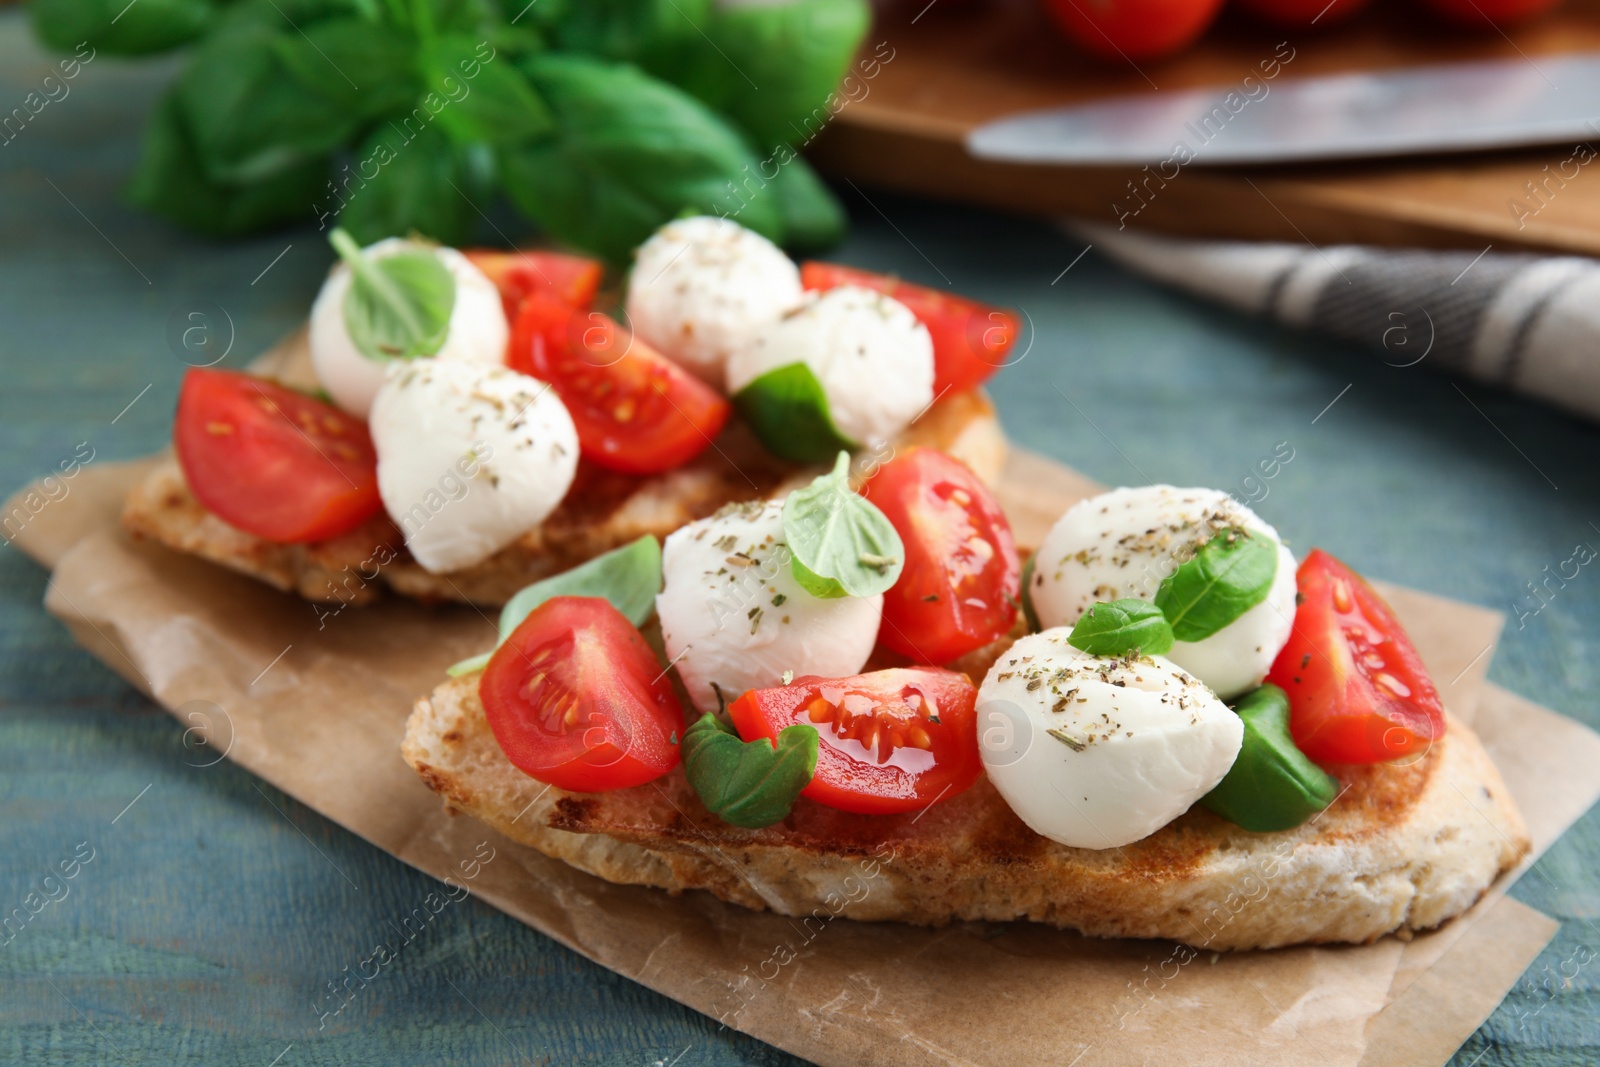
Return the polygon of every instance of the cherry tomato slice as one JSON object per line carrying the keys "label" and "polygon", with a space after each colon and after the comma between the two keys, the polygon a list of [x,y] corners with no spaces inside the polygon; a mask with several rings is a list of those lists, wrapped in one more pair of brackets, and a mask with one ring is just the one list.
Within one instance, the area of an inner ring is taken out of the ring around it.
{"label": "cherry tomato slice", "polygon": [[192,493],[207,510],[240,530],[279,544],[325,541],[355,529],[381,510],[374,449],[366,424],[327,403],[260,378],[238,372],[198,368],[187,371],[180,393],[174,428],[174,448]]}
{"label": "cherry tomato slice", "polygon": [[575,307],[588,307],[593,301],[603,279],[603,267],[600,262],[584,257],[548,251],[505,252],[486,249],[465,250],[464,255],[496,285],[500,292],[508,322],[514,322],[523,302],[533,292],[543,292]]}
{"label": "cherry tomato slice", "polygon": [[726,399],[600,312],[579,310],[538,292],[527,297],[513,327],[508,363],[514,369],[549,382],[566,406],[576,427],[583,456],[608,469],[635,474],[657,473],[678,467],[708,447],[729,418],[731,408]]}
{"label": "cherry tomato slice", "polygon": [[1132,60],[1163,57],[1178,52],[1198,38],[1215,18],[1224,0],[1047,0],[1046,8],[1072,39],[1087,51],[1114,60]]}
{"label": "cherry tomato slice", "polygon": [[949,662],[1008,633],[1015,621],[1020,587],[1020,563],[1011,528],[994,496],[972,471],[957,460],[932,448],[912,448],[896,455],[870,478],[860,492],[882,510],[901,537],[907,557],[900,578],[886,594],[878,642],[919,662],[937,664]]}
{"label": "cherry tomato slice", "polygon": [[490,726],[502,750],[515,766],[542,782],[575,792],[595,792],[644,784],[670,771],[680,760],[675,737],[683,731],[683,712],[657,659],[637,629],[604,598],[563,596],[550,599],[534,610],[493,654],[480,681],[480,697]]}
{"label": "cherry tomato slice", "polygon": [[1291,710],[1291,730],[1296,745],[1312,760],[1327,763],[1374,763],[1422,753],[1445,732],[1444,706],[1414,646],[1384,600],[1354,572],[1326,552],[1315,548],[1303,561],[1296,575],[1300,599],[1290,639],[1274,663],[1267,680],[1287,691]]}
{"label": "cherry tomato slice", "polygon": [[817,729],[820,740],[816,773],[801,793],[823,805],[868,815],[918,810],[967,790],[980,770],[975,711],[976,689],[965,674],[934,668],[900,668],[839,679],[805,676],[781,687],[748,691],[728,707],[741,738],[776,740],[783,727],[804,723]]}
{"label": "cherry tomato slice", "polygon": [[934,392],[939,397],[947,390],[964,391],[976,388],[1006,363],[1006,358],[1020,333],[1020,321],[1015,313],[939,290],[904,282],[895,277],[817,261],[807,261],[801,265],[802,285],[809,290],[824,290],[843,285],[854,285],[881,292],[906,305],[929,330],[933,343],[935,368]]}

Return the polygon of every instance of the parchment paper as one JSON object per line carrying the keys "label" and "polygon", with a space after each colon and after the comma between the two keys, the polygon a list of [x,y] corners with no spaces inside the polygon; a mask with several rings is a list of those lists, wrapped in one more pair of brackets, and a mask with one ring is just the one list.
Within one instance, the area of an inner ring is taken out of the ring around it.
{"label": "parchment paper", "polygon": [[[445,665],[490,646],[495,628],[472,607],[425,608],[397,598],[321,619],[310,605],[214,566],[123,537],[115,522],[123,494],[145,465],[106,465],[81,471],[65,496],[39,509],[15,543],[53,571],[45,603],[88,649],[243,766],[399,858],[438,877],[454,874],[486,838],[499,855],[469,885],[476,895],[590,958],[747,1033],[824,1065],[845,1064],[1203,1064],[1439,1064],[1471,1033],[1553,935],[1554,922],[1502,895],[1507,879],[1470,915],[1407,944],[1391,937],[1372,945],[1181,957],[1170,943],[1092,940],[1030,924],[957,924],[940,930],[840,921],[810,932],[785,918],[749,912],[694,891],[678,897],[645,888],[613,886],[501,838],[469,817],[450,817],[397,752],[411,702],[439,682]],[[1596,800],[1600,736],[1483,682],[1501,620],[1492,612],[1405,590],[1386,588],[1456,715],[1473,719],[1534,830],[1537,853]],[[1048,459],[1014,455],[1000,492],[1024,543],[1035,542],[1068,502],[1099,487]]]}

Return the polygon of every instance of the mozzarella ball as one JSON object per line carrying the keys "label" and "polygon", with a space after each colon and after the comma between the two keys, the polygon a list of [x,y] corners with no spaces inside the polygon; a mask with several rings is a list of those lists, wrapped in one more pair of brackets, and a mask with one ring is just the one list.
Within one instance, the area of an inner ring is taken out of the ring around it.
{"label": "mozzarella ball", "polygon": [[1140,840],[1172,821],[1218,784],[1238,757],[1243,735],[1242,721],[1198,680],[1163,657],[1098,658],[1070,646],[1068,626],[1020,638],[992,667],[980,688],[977,708],[980,749],[988,776],[1016,814],[1036,833],[1072,847],[1104,850]]}
{"label": "mozzarella ball", "polygon": [[839,677],[857,674],[873,651],[884,597],[820,599],[805,591],[793,577],[790,552],[784,538],[780,501],[728,505],[714,516],[685,525],[667,538],[663,551],[664,586],[656,601],[666,650],[697,709],[716,712],[749,689],[779,686],[785,673]]}
{"label": "mozzarella ball", "polygon": [[[340,408],[366,420],[389,366],[394,360],[368,357],[357,348],[346,326],[343,306],[353,278],[349,267],[341,261],[334,266],[313,304],[310,321],[309,342],[312,364],[319,381]],[[456,250],[391,237],[366,248],[367,253],[380,257],[410,250],[431,250],[449,270],[456,283],[455,300],[445,341],[433,358],[496,365],[503,364],[510,333],[500,296],[493,282]]]}
{"label": "mozzarella ball", "polygon": [[862,446],[880,444],[904,430],[934,399],[933,345],[928,330],[909,309],[889,296],[856,286],[843,286],[823,292],[808,293],[801,306],[765,328],[749,347],[735,353],[728,365],[728,391],[734,393],[765,373],[800,361],[810,367],[824,390],[834,424],[843,435]]}
{"label": "mozzarella ball", "polygon": [[1166,657],[1196,676],[1226,701],[1259,685],[1290,636],[1296,608],[1295,560],[1272,527],[1220,490],[1156,485],[1136,488],[1121,488],[1078,502],[1061,517],[1039,547],[1029,593],[1042,627],[1072,625],[1095,602],[1129,598],[1153,601],[1162,581],[1189,559],[1198,546],[1225,527],[1238,526],[1271,539],[1278,549],[1277,571],[1266,598],[1216,633],[1197,642],[1177,642]]}
{"label": "mozzarella ball", "polygon": [[434,573],[458,570],[480,562],[540,524],[561,502],[573,481],[579,453],[576,429],[562,402],[546,383],[503,367],[430,359],[394,362],[372,406],[370,428],[378,458],[378,488],[386,510],[404,533],[409,550],[423,568]]}
{"label": "mozzarella ball", "polygon": [[731,354],[749,344],[759,329],[800,303],[802,289],[798,269],[783,252],[765,238],[728,219],[700,216],[669,222],[639,248],[628,285],[626,311],[632,331],[644,341],[715,387],[722,388],[725,366]]}

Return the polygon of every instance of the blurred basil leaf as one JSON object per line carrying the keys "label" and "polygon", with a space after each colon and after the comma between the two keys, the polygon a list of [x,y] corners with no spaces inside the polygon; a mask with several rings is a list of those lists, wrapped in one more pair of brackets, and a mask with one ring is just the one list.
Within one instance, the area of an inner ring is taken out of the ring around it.
{"label": "blurred basil leaf", "polygon": [[285,70],[302,86],[353,119],[368,120],[410,106],[422,89],[415,67],[414,42],[396,28],[355,17],[340,17],[319,22],[304,31],[276,38],[275,48]]}
{"label": "blurred basil leaf", "polygon": [[[431,126],[418,129],[401,124],[402,115],[394,122],[381,123],[360,147],[350,172],[362,179],[349,190],[337,221],[363,246],[387,237],[405,235],[414,231],[452,247],[469,241],[476,214],[468,197],[476,192],[461,152],[444,134]],[[331,200],[324,207],[337,206]]]}
{"label": "blurred basil leaf", "polygon": [[145,132],[141,158],[126,193],[135,204],[176,223],[216,237],[234,236],[276,225],[310,212],[312,203],[321,195],[327,172],[327,159],[309,159],[255,182],[239,185],[213,181],[206,176],[175,93],[169,91],[153,112]]}
{"label": "blurred basil leaf", "polygon": [[145,55],[171,49],[198,37],[209,25],[216,10],[210,0],[142,0],[130,6],[126,0],[34,0],[28,6],[35,33],[50,49],[70,53],[86,42],[94,51],[123,56]]}
{"label": "blurred basil leaf", "polygon": [[241,183],[268,177],[324,155],[351,138],[361,120],[291,77],[280,56],[278,35],[256,28],[210,37],[178,80],[177,93],[203,170],[213,182]]}
{"label": "blurred basil leaf", "polygon": [[447,102],[436,115],[443,131],[459,142],[503,143],[528,140],[553,132],[556,125],[549,109],[528,84],[526,77],[486,42],[470,36],[451,35],[424,47],[422,59],[428,90]]}
{"label": "blurred basil leaf", "polygon": [[784,221],[775,196],[740,195],[759,162],[735,130],[693,97],[633,67],[569,55],[545,54],[526,61],[523,67],[556,116],[557,133],[546,138],[507,147],[500,153],[500,175],[514,204],[558,238],[621,262],[658,227],[687,210],[737,217],[740,223],[781,243]]}

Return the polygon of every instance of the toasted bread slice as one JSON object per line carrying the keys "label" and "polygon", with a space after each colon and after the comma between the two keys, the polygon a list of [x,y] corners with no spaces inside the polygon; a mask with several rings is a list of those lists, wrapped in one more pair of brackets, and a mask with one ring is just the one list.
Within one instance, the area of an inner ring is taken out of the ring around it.
{"label": "toasted bread slice", "polygon": [[1359,942],[1431,928],[1463,912],[1529,849],[1527,831],[1498,773],[1471,730],[1456,720],[1426,755],[1412,764],[1341,768],[1344,791],[1328,811],[1293,831],[1250,834],[1198,806],[1142,842],[1104,851],[1068,848],[1037,835],[1020,822],[985,777],[960,796],[915,814],[867,817],[833,810],[801,798],[784,822],[758,831],[731,827],[705,810],[678,769],[649,785],[601,794],[573,794],[545,785],[515,769],[500,749],[485,719],[474,674],[449,681],[418,702],[408,723],[403,757],[452,809],[469,813],[513,839],[610,881],[679,890],[702,889],[733,903],[793,916],[815,914],[938,925],[954,920],[1033,920],[1098,936],[1162,938],[1213,949],[1264,948],[1311,942]]}
{"label": "toasted bread slice", "polygon": [[[644,477],[622,475],[583,463],[565,501],[543,523],[479,565],[438,575],[421,568],[405,551],[401,532],[383,515],[339,539],[307,545],[279,545],[237,530],[205,510],[193,496],[176,461],[169,457],[129,494],[121,521],[130,533],[212,561],[317,602],[364,604],[379,595],[382,582],[415,599],[500,605],[529,583],[562,571],[649,533],[660,537],[729,503],[780,495],[789,485],[813,478],[820,469],[780,461],[761,446],[747,427],[735,421],[697,459],[664,474]],[[991,402],[979,391],[944,396],[894,443],[896,447],[925,444],[961,458],[986,481],[998,479],[1006,448]]]}

